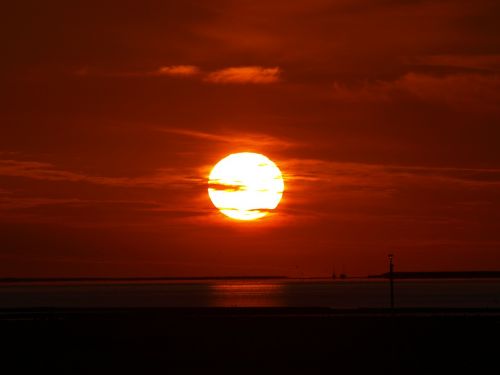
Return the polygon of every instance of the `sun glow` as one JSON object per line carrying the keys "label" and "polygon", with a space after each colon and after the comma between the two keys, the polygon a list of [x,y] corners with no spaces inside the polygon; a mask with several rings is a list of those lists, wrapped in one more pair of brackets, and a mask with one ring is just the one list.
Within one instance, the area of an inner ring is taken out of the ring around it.
{"label": "sun glow", "polygon": [[265,216],[278,205],[282,197],[284,189],[284,181],[280,170],[272,161],[263,155],[255,153],[245,152],[230,155],[216,163],[209,176],[208,194],[215,207],[219,209],[221,213],[231,218],[239,220],[255,220]]}

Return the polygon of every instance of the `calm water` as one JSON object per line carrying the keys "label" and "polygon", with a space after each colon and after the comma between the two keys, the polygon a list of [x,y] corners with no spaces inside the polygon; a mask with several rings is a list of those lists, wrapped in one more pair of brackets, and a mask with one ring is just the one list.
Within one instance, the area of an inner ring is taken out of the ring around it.
{"label": "calm water", "polygon": [[[372,307],[387,307],[389,302],[388,282],[383,280],[287,280],[228,281],[135,283],[73,283],[17,285],[0,285],[0,308],[31,307],[268,307],[305,306],[343,308]],[[500,280],[487,279],[485,280],[411,280],[397,281],[395,287],[396,303],[398,307],[492,307],[500,308]]]}

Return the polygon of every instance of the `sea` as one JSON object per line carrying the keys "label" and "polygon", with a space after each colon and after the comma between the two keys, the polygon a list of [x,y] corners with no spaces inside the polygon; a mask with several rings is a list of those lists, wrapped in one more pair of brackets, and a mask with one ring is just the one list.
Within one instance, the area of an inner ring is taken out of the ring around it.
{"label": "sea", "polygon": [[[217,280],[138,282],[73,282],[13,283],[0,285],[0,308],[118,308],[141,307],[325,307],[339,309],[368,308],[384,308],[390,305],[390,290],[388,281],[380,279],[261,279],[259,280]],[[500,308],[500,279],[421,279],[417,280],[396,280],[394,287],[394,299],[396,307],[407,308]]]}

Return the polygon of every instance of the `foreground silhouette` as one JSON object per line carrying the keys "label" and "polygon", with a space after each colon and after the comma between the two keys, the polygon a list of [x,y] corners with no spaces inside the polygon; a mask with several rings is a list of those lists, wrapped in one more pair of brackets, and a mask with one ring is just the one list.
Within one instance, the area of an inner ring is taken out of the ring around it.
{"label": "foreground silhouette", "polygon": [[0,325],[3,341],[9,345],[3,352],[2,366],[14,365],[20,374],[26,368],[36,364],[37,373],[142,374],[155,373],[214,373],[253,374],[257,373],[289,374],[296,373],[307,374],[322,373],[329,369],[335,373],[349,374],[372,373],[416,374],[431,373],[449,373],[456,370],[478,373],[496,363],[497,347],[488,343],[500,335],[500,310],[476,309],[397,309],[393,315],[388,309],[336,310],[320,308],[206,308],[131,309],[45,309],[3,310],[0,314]]}

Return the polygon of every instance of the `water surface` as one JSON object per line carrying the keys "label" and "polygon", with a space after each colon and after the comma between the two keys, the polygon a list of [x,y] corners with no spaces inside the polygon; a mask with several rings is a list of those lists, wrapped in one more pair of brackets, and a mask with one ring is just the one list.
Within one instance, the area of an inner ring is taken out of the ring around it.
{"label": "water surface", "polygon": [[[94,283],[83,282],[69,283],[3,284],[0,288],[0,308],[53,307],[295,307],[374,308],[387,307],[389,303],[389,288],[386,280],[368,280],[360,279],[338,280],[316,280],[285,279],[281,280],[222,280],[150,282]],[[475,308],[500,308],[500,279],[443,279],[439,280],[397,280],[395,287],[396,307]]]}

